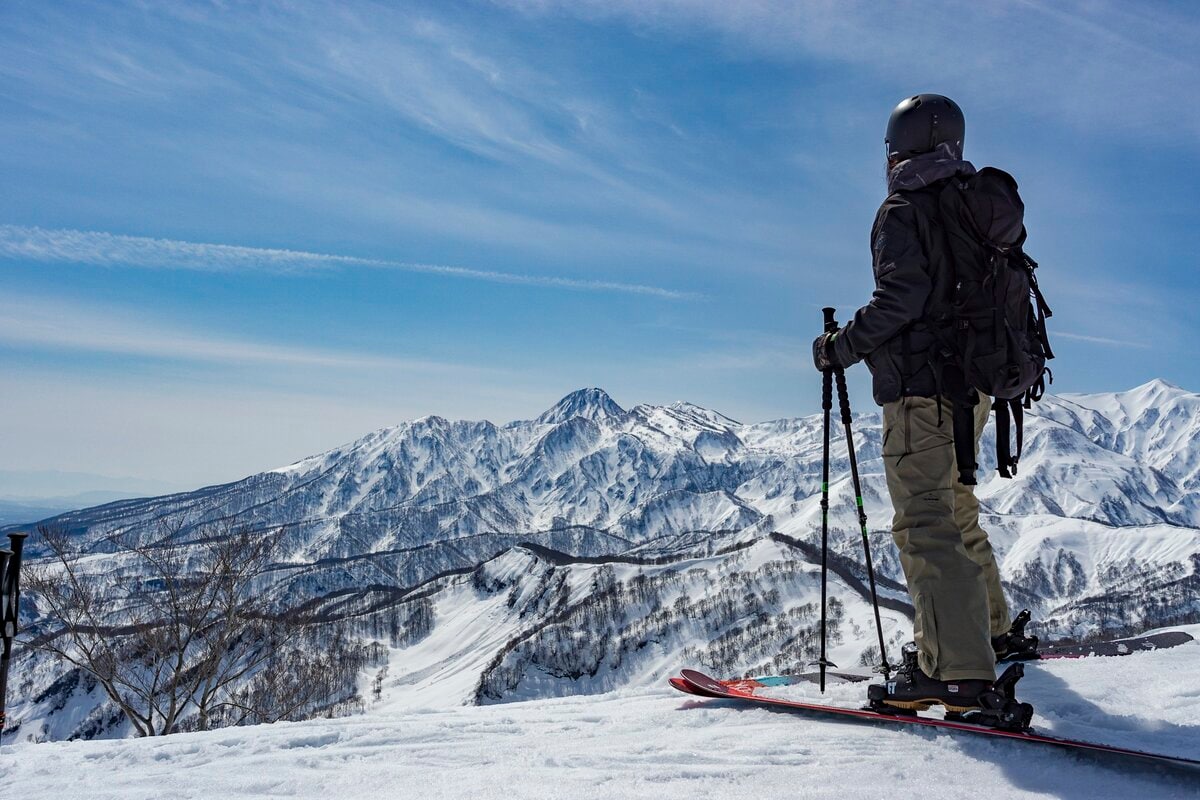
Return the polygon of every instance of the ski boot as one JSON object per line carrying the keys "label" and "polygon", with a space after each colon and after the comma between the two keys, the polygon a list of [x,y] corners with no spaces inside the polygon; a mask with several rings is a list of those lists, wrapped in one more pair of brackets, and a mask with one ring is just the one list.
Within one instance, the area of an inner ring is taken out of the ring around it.
{"label": "ski boot", "polygon": [[1033,660],[1039,657],[1037,649],[1039,641],[1038,636],[1026,636],[1024,630],[1031,617],[1030,610],[1024,609],[1014,619],[1009,631],[1005,633],[991,638],[992,645],[995,652],[997,662],[1006,661]]}
{"label": "ski boot", "polygon": [[1029,704],[1016,702],[1014,690],[1016,682],[1023,676],[1023,665],[1013,663],[996,682],[980,679],[941,681],[926,676],[917,664],[917,649],[914,643],[908,643],[902,650],[903,662],[895,678],[884,683],[871,685],[868,689],[868,710],[895,715],[913,715],[936,704],[946,708],[946,718],[1010,730],[1025,730],[1028,726],[1034,709]]}
{"label": "ski boot", "polygon": [[902,648],[902,662],[895,677],[882,684],[871,685],[868,689],[868,696],[872,710],[894,713],[896,709],[911,712],[927,709],[934,704],[943,705],[947,710],[963,712],[978,708],[977,697],[991,687],[991,681],[980,679],[952,681],[941,681],[929,677],[919,668],[915,643],[910,642]]}

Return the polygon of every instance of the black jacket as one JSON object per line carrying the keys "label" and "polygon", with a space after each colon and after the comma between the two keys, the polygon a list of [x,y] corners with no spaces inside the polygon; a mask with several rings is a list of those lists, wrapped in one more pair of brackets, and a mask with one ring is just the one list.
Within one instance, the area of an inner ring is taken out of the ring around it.
{"label": "black jacket", "polygon": [[835,357],[845,367],[865,358],[873,377],[873,398],[880,405],[908,396],[934,397],[939,391],[933,366],[934,337],[924,319],[934,297],[946,297],[951,287],[940,285],[939,277],[954,274],[945,262],[949,258],[944,236],[938,221],[938,195],[946,179],[956,175],[972,175],[975,170],[971,164],[954,157],[954,153],[939,151],[908,159],[889,173],[889,194],[876,215],[871,238],[876,289],[869,303],[858,310],[834,340]]}

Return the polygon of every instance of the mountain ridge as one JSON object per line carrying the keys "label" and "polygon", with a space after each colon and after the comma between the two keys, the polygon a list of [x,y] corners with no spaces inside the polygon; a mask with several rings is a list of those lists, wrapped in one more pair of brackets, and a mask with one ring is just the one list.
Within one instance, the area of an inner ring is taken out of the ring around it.
{"label": "mountain ridge", "polygon": [[[348,624],[364,642],[390,642],[390,682],[458,702],[495,702],[650,684],[684,660],[720,672],[801,669],[813,657],[821,455],[819,415],[746,424],[689,403],[621,408],[599,388],[574,391],[535,419],[500,424],[429,416],[385,428],[283,467],[189,493],[126,501],[70,512],[45,522],[67,528],[87,552],[95,581],[120,562],[117,540],[160,541],[165,526],[185,543],[214,523],[253,530],[283,529],[285,551],[261,587],[279,608],[304,608],[317,619]],[[1200,474],[1200,395],[1152,382],[1127,392],[1045,397],[1027,416],[1026,451],[1013,481],[995,476],[992,427],[984,433],[978,494],[1011,602],[1033,609],[1037,631],[1071,638],[1200,619]],[[874,637],[845,448],[838,428],[831,453],[831,590],[839,605],[835,658],[846,666],[870,660]],[[871,541],[883,590],[889,648],[911,635],[899,562],[888,529],[891,513],[883,478],[879,414],[858,413],[854,425]],[[80,733],[50,708],[66,701],[41,682],[25,698],[30,729],[51,738]],[[31,558],[41,553],[35,536],[27,544]]]}

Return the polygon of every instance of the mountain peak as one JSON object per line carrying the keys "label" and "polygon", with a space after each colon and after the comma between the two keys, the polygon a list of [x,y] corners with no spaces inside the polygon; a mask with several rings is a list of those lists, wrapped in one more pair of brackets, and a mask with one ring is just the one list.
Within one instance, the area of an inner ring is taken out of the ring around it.
{"label": "mountain peak", "polygon": [[1134,391],[1174,392],[1186,392],[1181,386],[1161,378],[1155,378],[1139,387],[1136,387]]}
{"label": "mountain peak", "polygon": [[552,407],[537,418],[537,423],[556,424],[564,422],[574,417],[583,417],[594,420],[624,415],[625,411],[602,389],[592,387],[579,389],[568,394]]}
{"label": "mountain peak", "polygon": [[1141,407],[1148,407],[1160,405],[1190,393],[1181,387],[1160,378],[1156,378],[1124,392],[1119,392],[1115,395],[1121,403]]}
{"label": "mountain peak", "polygon": [[667,407],[673,412],[722,427],[733,426],[738,426],[742,423],[716,411],[685,401],[674,401]]}

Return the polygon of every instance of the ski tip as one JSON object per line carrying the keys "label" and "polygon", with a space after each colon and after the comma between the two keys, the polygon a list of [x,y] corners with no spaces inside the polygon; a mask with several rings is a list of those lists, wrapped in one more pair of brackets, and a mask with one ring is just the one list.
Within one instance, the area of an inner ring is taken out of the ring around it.
{"label": "ski tip", "polygon": [[680,676],[686,681],[694,683],[700,683],[719,684],[717,680],[699,671],[687,668],[680,669]]}
{"label": "ski tip", "polygon": [[705,674],[695,670],[685,668],[680,671],[681,678],[690,686],[704,692],[723,694],[727,693],[728,689],[717,680]]}
{"label": "ski tip", "polygon": [[667,679],[670,686],[678,691],[693,695],[694,693],[685,681],[680,677],[673,676]]}
{"label": "ski tip", "polygon": [[723,698],[731,696],[731,691],[721,682],[695,670],[682,669],[680,677],[669,679],[670,684],[678,690],[703,697],[712,698]]}

